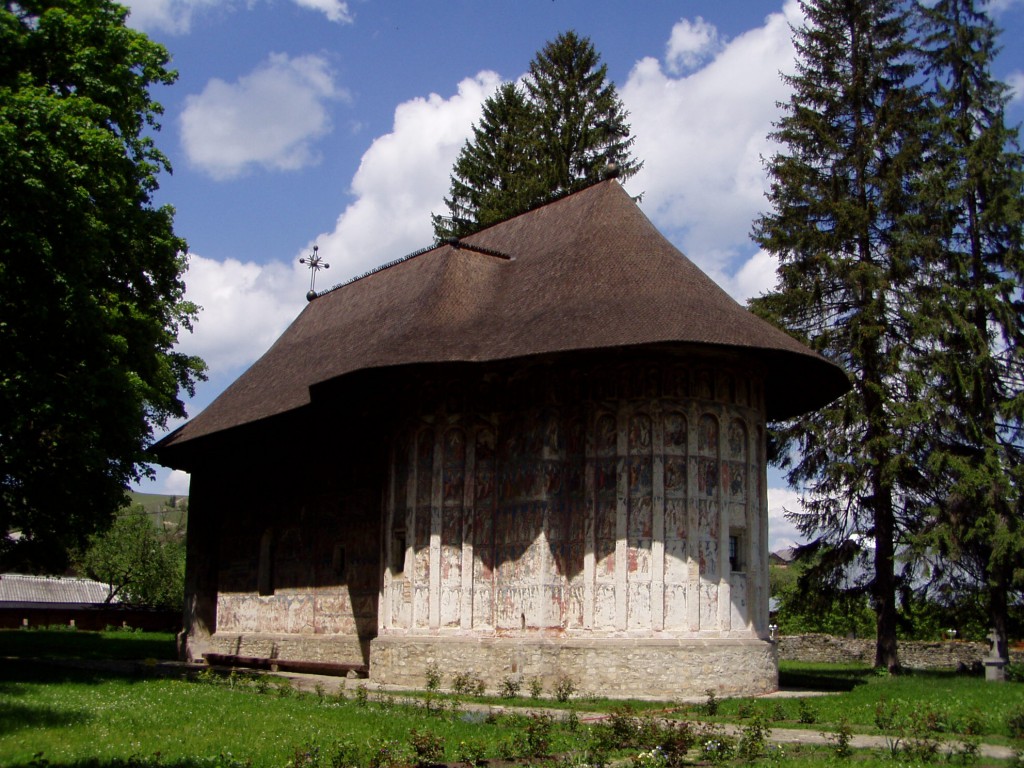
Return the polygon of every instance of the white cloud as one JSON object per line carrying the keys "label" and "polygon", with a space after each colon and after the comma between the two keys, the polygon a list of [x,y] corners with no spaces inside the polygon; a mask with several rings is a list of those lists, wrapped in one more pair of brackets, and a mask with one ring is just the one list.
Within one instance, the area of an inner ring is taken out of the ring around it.
{"label": "white cloud", "polygon": [[1011,9],[1014,6],[1022,4],[1023,0],[991,0],[988,6],[989,13],[996,16]]}
{"label": "white cloud", "polygon": [[353,17],[348,7],[348,3],[337,0],[293,0],[300,7],[323,12],[329,21],[340,23],[353,23]]}
{"label": "white cloud", "polygon": [[183,147],[189,163],[218,180],[236,177],[255,165],[272,170],[294,170],[319,163],[320,157],[314,146],[315,141],[330,132],[332,127],[327,105],[330,100],[347,98],[347,93],[336,86],[326,60],[322,57],[313,55],[291,58],[283,54],[272,54],[265,63],[233,84],[217,79],[210,80],[200,94],[187,97],[180,120]]}
{"label": "white cloud", "polygon": [[304,306],[309,277],[306,269],[297,263],[272,262],[267,264],[244,263],[234,259],[219,261],[192,254],[189,259],[189,269],[185,276],[186,298],[202,307],[194,332],[182,334],[178,344],[180,351],[200,356],[209,364],[211,377],[218,377],[247,366],[267,350]]}
{"label": "white cloud", "polygon": [[674,75],[697,67],[719,48],[718,32],[715,26],[704,21],[702,17],[697,17],[694,22],[684,18],[674,25],[666,50],[666,68]]}
{"label": "white cloud", "polygon": [[222,4],[224,0],[132,0],[126,4],[130,7],[128,24],[134,28],[149,31],[157,30],[177,34],[184,34],[190,31],[193,17],[197,12]]}
{"label": "white cloud", "polygon": [[762,159],[772,152],[767,136],[779,114],[777,103],[789,97],[779,72],[792,70],[794,58],[790,25],[802,23],[796,0],[788,0],[782,12],[768,16],[763,26],[747,32],[728,42],[704,68],[682,77],[673,77],[653,57],[638,61],[620,92],[636,137],[635,156],[644,161],[644,168],[628,183],[631,193],[643,192],[643,207],[656,225],[717,281],[724,284],[753,248],[749,239],[752,221],[765,206],[766,177]]}
{"label": "white cloud", "polygon": [[317,240],[321,253],[331,264],[333,272],[347,278],[426,246],[433,241],[430,213],[442,213],[443,199],[448,192],[450,172],[459,151],[471,133],[472,124],[480,118],[483,100],[493,93],[501,80],[496,73],[484,71],[459,83],[457,93],[447,99],[435,94],[402,103],[396,108],[391,132],[377,138],[363,156],[351,187],[357,199],[341,213],[332,232],[321,235]]}
{"label": "white cloud", "polygon": [[763,250],[759,250],[736,271],[722,286],[741,303],[774,289],[776,285],[778,261],[776,257]]}
{"label": "white cloud", "polygon": [[768,488],[768,509],[769,522],[768,551],[775,552],[784,548],[808,542],[806,538],[802,537],[796,526],[786,518],[786,512],[798,512],[803,510],[799,493],[789,488]]}
{"label": "white cloud", "polygon": [[188,495],[190,484],[190,474],[181,470],[172,470],[169,474],[163,481],[163,493],[173,495]]}
{"label": "white cloud", "polygon": [[[174,34],[184,34],[190,31],[194,16],[199,12],[218,6],[233,9],[237,4],[231,0],[130,0],[126,3],[130,8],[129,25],[135,28],[148,31],[157,30]],[[329,21],[340,23],[351,23],[355,20],[348,7],[348,3],[341,0],[293,0],[297,6],[324,13]],[[253,7],[251,1],[247,7]]]}
{"label": "white cloud", "polygon": [[1007,79],[1007,84],[1011,90],[1010,100],[1012,103],[1024,101],[1024,71],[1017,71],[1011,72]]}

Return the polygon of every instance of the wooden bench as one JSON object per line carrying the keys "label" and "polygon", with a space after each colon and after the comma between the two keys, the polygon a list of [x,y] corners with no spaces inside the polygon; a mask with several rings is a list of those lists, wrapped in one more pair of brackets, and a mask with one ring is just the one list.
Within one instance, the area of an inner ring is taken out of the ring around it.
{"label": "wooden bench", "polygon": [[346,677],[351,673],[360,678],[367,678],[369,673],[368,665],[362,664],[298,660],[245,656],[215,653],[204,653],[203,658],[208,665],[273,671],[315,674]]}

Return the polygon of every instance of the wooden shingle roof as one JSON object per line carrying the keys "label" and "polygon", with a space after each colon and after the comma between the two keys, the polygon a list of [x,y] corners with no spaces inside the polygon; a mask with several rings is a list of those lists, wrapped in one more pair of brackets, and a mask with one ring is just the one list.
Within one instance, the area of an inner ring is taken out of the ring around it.
{"label": "wooden shingle roof", "polygon": [[742,307],[683,255],[652,224],[616,180],[608,180],[462,239],[458,244],[443,244],[327,292],[310,302],[272,347],[200,414],[156,445],[157,454],[199,438],[298,409],[310,403],[310,387],[360,371],[423,363],[486,362],[557,353],[670,344],[747,350],[767,368],[766,395],[769,418],[782,418],[818,408],[849,389],[845,372]]}

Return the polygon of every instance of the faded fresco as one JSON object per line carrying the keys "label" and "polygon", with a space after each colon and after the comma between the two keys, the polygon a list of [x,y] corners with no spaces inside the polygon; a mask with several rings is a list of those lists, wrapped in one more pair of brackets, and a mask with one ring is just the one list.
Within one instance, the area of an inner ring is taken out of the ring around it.
{"label": "faded fresco", "polygon": [[407,428],[393,456],[384,543],[387,549],[382,596],[382,634],[589,635],[756,636],[764,633],[764,611],[750,611],[750,581],[767,579],[762,527],[766,512],[761,488],[763,423],[760,384],[748,374],[692,367],[630,367],[568,385],[554,378],[546,390],[510,402],[492,401],[490,411],[448,397],[440,408],[424,410]]}

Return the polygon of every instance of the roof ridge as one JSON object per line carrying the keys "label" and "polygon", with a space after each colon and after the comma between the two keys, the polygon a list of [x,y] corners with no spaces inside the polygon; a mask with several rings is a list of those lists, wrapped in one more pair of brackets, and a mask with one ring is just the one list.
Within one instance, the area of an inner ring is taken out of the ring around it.
{"label": "roof ridge", "polygon": [[351,284],[367,278],[436,249],[447,245],[456,250],[466,250],[506,260],[513,260],[512,256],[501,251],[476,245],[466,242],[460,238],[452,237],[434,244],[417,250],[397,259],[377,266],[366,272],[352,277],[329,288],[315,293],[314,299],[326,295]]}

